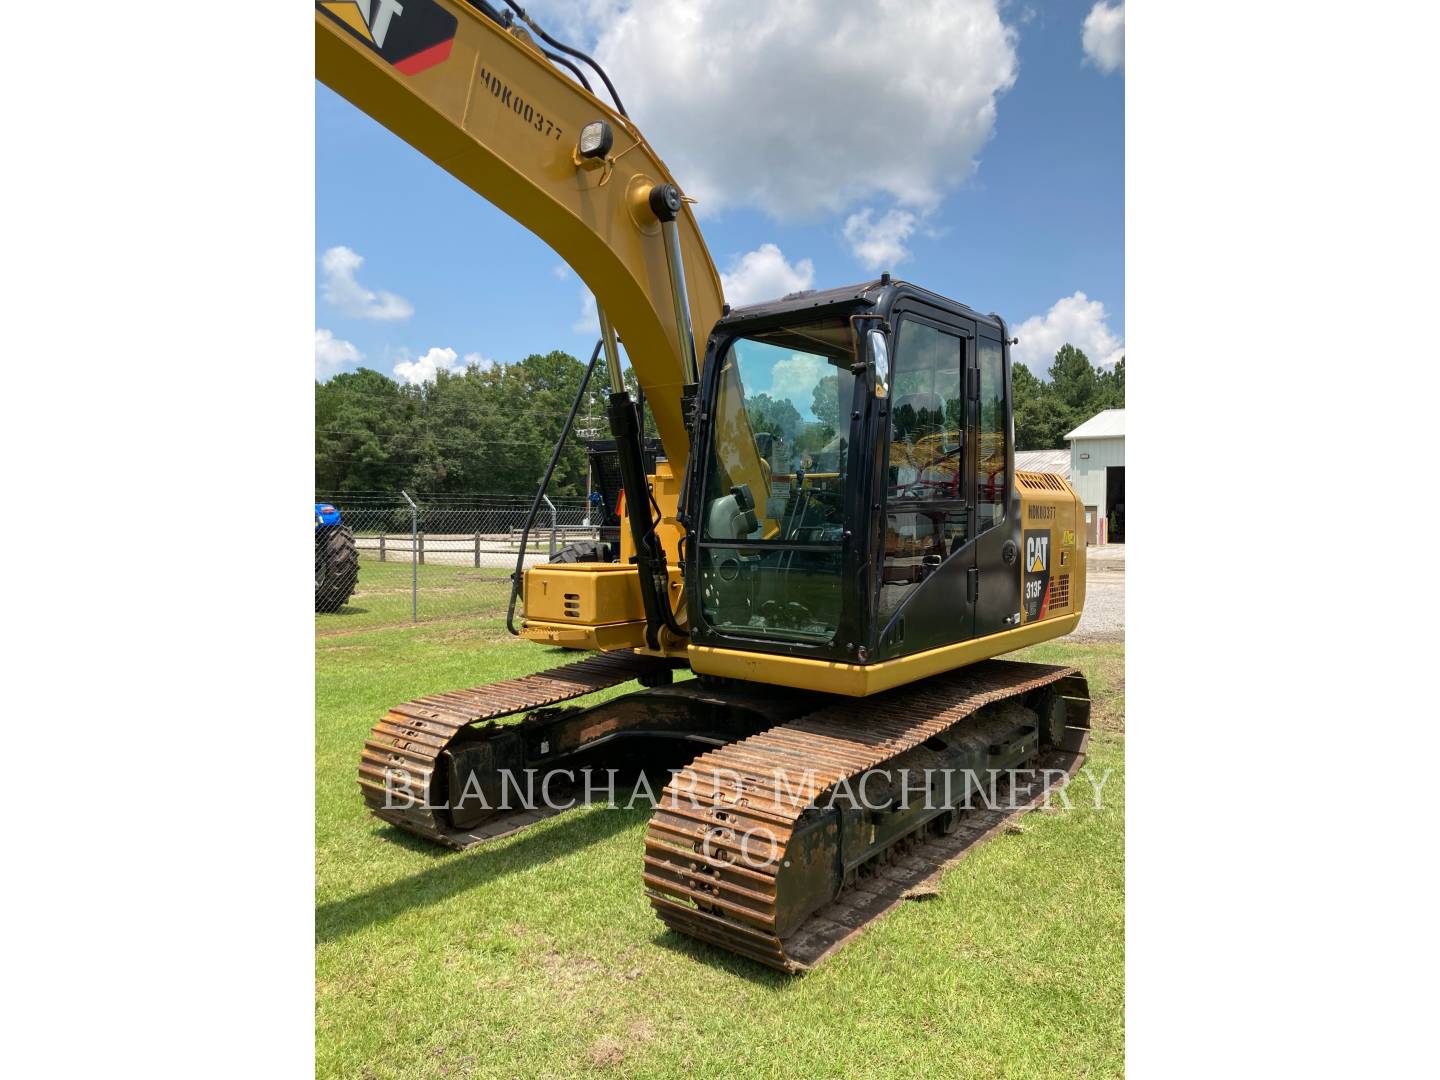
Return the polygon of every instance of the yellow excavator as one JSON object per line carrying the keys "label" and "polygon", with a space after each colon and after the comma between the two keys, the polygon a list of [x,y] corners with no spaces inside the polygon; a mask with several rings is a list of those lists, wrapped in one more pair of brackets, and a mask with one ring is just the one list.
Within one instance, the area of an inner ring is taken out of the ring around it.
{"label": "yellow excavator", "polygon": [[[1060,477],[1015,471],[1007,323],[889,275],[732,310],[685,195],[627,114],[610,78],[591,57],[549,35],[518,4],[455,0],[320,0],[315,7],[317,78],[546,241],[596,296],[602,330],[584,379],[604,356],[624,518],[616,562],[518,562],[510,629],[531,642],[590,655],[530,676],[398,704],[375,725],[363,747],[358,779],[367,807],[392,826],[456,849],[507,835],[563,810],[593,761],[636,759],[657,745],[678,754],[644,837],[644,890],[658,917],[672,929],[786,971],[806,970],[1073,773],[1084,759],[1089,727],[1088,686],[1078,670],[993,658],[1074,630],[1086,595],[1083,507]],[[663,448],[645,456],[643,410],[622,379],[621,340]],[[560,704],[636,680],[640,690],[587,706]]]}

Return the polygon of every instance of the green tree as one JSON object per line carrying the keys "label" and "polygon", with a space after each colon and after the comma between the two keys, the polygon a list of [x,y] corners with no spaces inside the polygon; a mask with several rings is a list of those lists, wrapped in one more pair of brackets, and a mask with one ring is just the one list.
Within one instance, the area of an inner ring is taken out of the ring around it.
{"label": "green tree", "polygon": [[817,383],[813,392],[811,412],[820,423],[829,427],[832,432],[837,429],[840,409],[838,375],[833,374],[822,377]]}
{"label": "green tree", "polygon": [[1034,376],[1026,365],[1016,362],[1012,364],[1011,382],[1016,448],[1023,450],[1048,448],[1044,445],[1045,427],[1041,414],[1044,384]]}
{"label": "green tree", "polygon": [[367,368],[338,375],[316,386],[315,466],[317,491],[338,494],[369,490],[392,490],[409,482],[411,470],[423,453],[418,435],[421,404],[418,394]]}
{"label": "green tree", "polygon": [[1058,350],[1049,370],[1050,390],[1063,405],[1074,411],[1082,411],[1092,405],[1097,399],[1098,386],[1096,373],[1085,353],[1081,350],[1067,343]]}
{"label": "green tree", "polygon": [[1101,371],[1096,378],[1100,389],[1099,399],[1102,403],[1102,408],[1124,408],[1124,398],[1125,358],[1122,357],[1109,372]]}
{"label": "green tree", "polygon": [[1016,448],[1022,450],[1064,448],[1067,433],[1105,408],[1124,408],[1124,358],[1110,371],[1097,371],[1083,351],[1068,343],[1058,349],[1048,372],[1048,381],[1038,380],[1023,363],[1013,363],[1011,376]]}
{"label": "green tree", "polygon": [[752,431],[757,434],[768,433],[783,437],[793,446],[802,427],[802,419],[797,407],[787,398],[772,398],[769,394],[760,393],[746,398],[746,409]]}

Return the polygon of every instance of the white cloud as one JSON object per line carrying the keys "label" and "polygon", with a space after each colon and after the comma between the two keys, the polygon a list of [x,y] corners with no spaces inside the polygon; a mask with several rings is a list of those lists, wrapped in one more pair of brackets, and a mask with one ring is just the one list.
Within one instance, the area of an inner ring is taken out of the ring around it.
{"label": "white cloud", "polygon": [[574,333],[598,338],[600,334],[600,328],[597,302],[593,294],[586,288],[582,288],[580,292],[581,306],[581,313],[571,328]]}
{"label": "white cloud", "polygon": [[787,260],[778,246],[772,243],[766,243],[733,261],[731,271],[721,274],[724,297],[727,302],[736,307],[779,298],[787,294],[812,288],[815,274],[813,262],[807,258],[792,264]]}
{"label": "white cloud", "polygon": [[721,0],[635,0],[598,25],[597,59],[615,76],[629,112],[704,214],[736,204],[756,206],[779,218],[804,218],[837,211],[882,194],[904,208],[929,209],[968,177],[995,124],[997,99],[1016,79],[1015,33],[1001,21],[996,0],[786,0],[782,3],[735,4]]}
{"label": "white cloud", "polygon": [[1019,343],[1012,348],[1012,359],[1027,366],[1035,376],[1044,378],[1059,348],[1068,343],[1085,352],[1091,363],[1097,366],[1109,366],[1125,356],[1123,340],[1115,335],[1106,323],[1106,312],[1102,302],[1088,299],[1085,293],[1079,291],[1057,301],[1044,316],[1031,316],[1012,330]]}
{"label": "white cloud", "polygon": [[1082,44],[1085,56],[1103,72],[1108,73],[1123,67],[1124,59],[1124,26],[1125,6],[1123,2],[1113,7],[1103,0],[1099,0],[1092,8],[1083,23]]}
{"label": "white cloud", "polygon": [[[623,5],[623,0],[532,0],[525,6],[546,31],[563,42],[582,49],[593,43],[603,27],[611,20]],[[582,68],[594,86],[598,81],[589,68],[582,64]],[[597,88],[601,97],[608,101],[602,86]]]}
{"label": "white cloud", "polygon": [[794,354],[774,364],[769,394],[775,398],[789,398],[803,417],[813,417],[812,408],[815,388],[821,378],[834,371],[823,357],[807,354]]}
{"label": "white cloud", "polygon": [[497,362],[493,359],[476,352],[464,354],[463,361],[464,368],[475,367],[482,371],[491,369],[496,366]]}
{"label": "white cloud", "polygon": [[873,270],[890,269],[911,255],[904,242],[915,230],[918,219],[916,214],[905,210],[891,209],[877,220],[872,220],[873,208],[867,207],[847,217],[843,229],[843,234],[855,257],[867,268]]}
{"label": "white cloud", "polygon": [[453,374],[462,374],[466,368],[466,364],[472,355],[478,357],[478,353],[467,355],[466,362],[459,361],[455,350],[451,348],[432,347],[416,361],[403,361],[394,365],[393,371],[398,380],[416,386],[435,381],[438,371],[443,370]]}
{"label": "white cloud", "polygon": [[552,274],[559,280],[567,280],[571,275],[571,271],[567,264],[562,263],[552,266]]}
{"label": "white cloud", "polygon": [[317,377],[323,377],[333,373],[346,364],[358,362],[363,356],[352,342],[346,340],[335,338],[332,331],[322,328],[315,328],[315,367]]}
{"label": "white cloud", "polygon": [[327,249],[321,257],[324,299],[344,314],[353,317],[387,321],[409,319],[414,310],[410,302],[392,292],[372,290],[358,282],[354,274],[364,263],[364,258],[344,245]]}

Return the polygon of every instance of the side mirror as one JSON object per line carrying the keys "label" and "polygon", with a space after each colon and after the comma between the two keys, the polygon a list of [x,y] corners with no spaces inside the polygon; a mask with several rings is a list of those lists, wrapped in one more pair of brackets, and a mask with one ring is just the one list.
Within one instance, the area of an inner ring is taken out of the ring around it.
{"label": "side mirror", "polygon": [[875,395],[882,398],[887,396],[890,373],[888,354],[888,348],[884,334],[879,329],[871,329],[868,334],[868,341],[875,377]]}

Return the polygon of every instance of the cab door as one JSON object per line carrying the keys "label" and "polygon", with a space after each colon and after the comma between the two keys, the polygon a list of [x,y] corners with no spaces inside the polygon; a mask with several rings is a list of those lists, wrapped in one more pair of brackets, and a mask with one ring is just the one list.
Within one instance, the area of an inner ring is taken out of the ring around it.
{"label": "cab door", "polygon": [[891,378],[877,450],[883,457],[875,631],[877,658],[895,657],[967,639],[974,634],[975,503],[974,434],[967,388],[975,362],[975,322],[913,302],[893,311]]}
{"label": "cab door", "polygon": [[1002,339],[1001,332],[981,324],[975,342],[973,372],[967,376],[975,447],[971,458],[974,488],[974,571],[970,589],[974,607],[974,636],[983,637],[1018,626],[1021,572],[1018,563],[1020,544],[1019,502],[1013,480],[1013,427],[1008,346]]}

